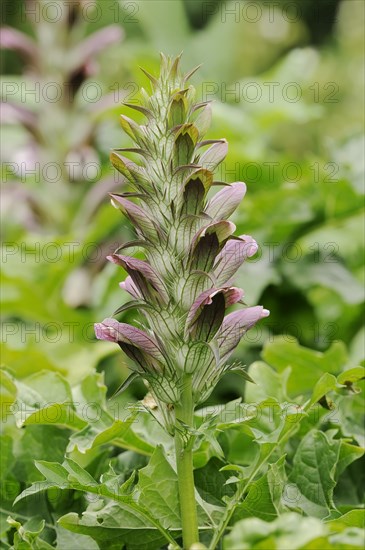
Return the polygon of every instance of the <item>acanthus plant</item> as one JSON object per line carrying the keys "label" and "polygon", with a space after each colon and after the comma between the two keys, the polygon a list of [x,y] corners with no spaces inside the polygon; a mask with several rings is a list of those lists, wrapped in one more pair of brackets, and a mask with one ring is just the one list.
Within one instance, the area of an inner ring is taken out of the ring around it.
{"label": "acanthus plant", "polygon": [[[88,87],[101,89],[105,72],[98,61],[98,55],[123,40],[124,32],[119,25],[113,24],[90,32],[88,21],[95,18],[96,3],[81,1],[50,3],[43,0],[27,0],[18,10],[23,10],[33,35],[5,26],[0,29],[0,48],[17,52],[22,61],[23,73],[20,78],[11,74],[5,77],[1,106],[3,124],[15,125],[18,145],[11,144],[2,149],[5,173],[3,191],[2,212],[10,227],[14,224],[30,232],[53,235],[56,240],[60,234],[73,232],[73,239],[83,241],[87,230],[98,213],[106,193],[116,188],[119,183],[105,173],[97,145],[101,118],[116,105],[111,92],[96,100],[88,94]],[[104,265],[104,254],[100,254],[101,261],[97,263],[87,253],[83,264],[69,271],[63,283],[63,301],[72,308],[91,304],[93,277]],[[105,251],[112,249],[113,235],[98,235],[98,245]],[[54,194],[57,193],[57,208],[54,208]]]}
{"label": "acanthus plant", "polygon": [[[246,307],[243,301],[244,291],[231,284],[232,277],[244,261],[256,253],[258,244],[248,235],[234,236],[236,226],[228,219],[242,201],[247,187],[242,181],[230,184],[214,181],[214,171],[226,156],[228,146],[225,139],[203,141],[210,124],[211,108],[209,102],[194,103],[195,89],[187,82],[195,70],[184,76],[179,69],[180,57],[173,59],[162,56],[160,77],[156,78],[144,71],[152,84],[151,96],[142,90],[142,105],[127,105],[144,114],[148,122],[141,126],[127,116],[121,116],[122,128],[134,141],[134,148],[114,150],[111,155],[112,163],[130,185],[133,191],[111,195],[113,205],[124,213],[134,226],[138,239],[123,245],[107,259],[126,270],[128,276],[120,285],[133,299],[118,309],[115,315],[135,308],[142,315],[138,328],[109,317],[95,326],[96,338],[117,343],[134,363],[132,377],[141,376],[148,386],[153,404],[152,411],[175,440],[176,466],[178,478],[183,547],[188,549],[200,540],[193,472],[194,412],[197,406],[206,401],[220,379],[230,370],[239,370],[245,375],[242,365],[227,363],[245,332],[270,313],[262,306]],[[126,255],[125,250],[132,247],[143,249],[145,260]],[[139,156],[138,165],[126,157],[129,153]],[[236,304],[243,306],[228,314],[227,309]],[[215,186],[222,188],[213,194]]]}
{"label": "acanthus plant", "polygon": [[[14,151],[4,147],[4,155],[8,172],[14,172],[14,179],[19,178],[28,182],[33,177],[38,186],[34,187],[32,195],[14,180],[4,188],[10,211],[14,212],[14,204],[20,201],[25,204],[21,212],[27,212],[21,221],[28,230],[39,229],[40,224],[50,230],[69,231],[68,213],[71,202],[77,210],[81,194],[86,195],[87,166],[98,166],[100,162],[95,143],[96,133],[101,113],[112,106],[111,96],[95,101],[88,100],[87,87],[88,79],[99,77],[100,69],[97,58],[100,53],[122,40],[124,31],[117,25],[111,25],[88,34],[88,27],[85,11],[86,7],[97,8],[82,0],[52,6],[43,0],[29,0],[21,7],[32,32],[32,36],[14,28],[3,26],[0,31],[0,47],[17,53],[22,58],[23,72],[21,78],[11,75],[6,77],[1,104],[4,124],[18,124],[25,131],[20,145]],[[85,225],[98,204],[96,200],[95,193],[82,202],[83,208],[75,217],[74,224]],[[58,209],[52,209],[55,190],[58,197]],[[113,188],[110,181],[99,182],[108,190]]]}

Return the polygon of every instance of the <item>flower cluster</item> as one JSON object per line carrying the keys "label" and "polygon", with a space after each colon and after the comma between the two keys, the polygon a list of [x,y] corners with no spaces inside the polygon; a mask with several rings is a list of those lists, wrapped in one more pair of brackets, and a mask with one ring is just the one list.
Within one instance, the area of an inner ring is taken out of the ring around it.
{"label": "flower cluster", "polygon": [[[243,291],[231,285],[230,280],[245,259],[255,254],[258,244],[248,235],[234,236],[236,226],[227,219],[239,205],[246,192],[246,185],[240,182],[229,184],[214,181],[214,171],[227,155],[226,139],[202,140],[210,125],[211,109],[209,102],[194,103],[195,89],[186,83],[196,69],[184,76],[179,69],[179,58],[173,59],[162,56],[160,77],[156,78],[145,71],[154,91],[149,95],[142,89],[143,105],[127,105],[143,114],[148,119],[144,126],[125,116],[121,116],[122,127],[135,143],[135,148],[113,150],[110,160],[132,188],[131,192],[111,195],[113,204],[127,216],[135,228],[137,239],[122,246],[107,259],[123,268],[129,274],[120,286],[134,298],[115,313],[135,308],[143,315],[143,330],[110,318],[94,326],[97,338],[116,342],[135,363],[134,370],[148,382],[152,393],[160,402],[178,404],[186,375],[191,377],[194,404],[207,399],[217,382],[231,366],[226,363],[243,335],[258,321],[270,313],[261,306],[245,307],[228,314],[226,310],[234,304],[242,303]],[[124,254],[124,249],[140,246],[145,255],[144,261]],[[140,157],[138,165],[125,155]],[[212,196],[214,186],[223,187]]]}

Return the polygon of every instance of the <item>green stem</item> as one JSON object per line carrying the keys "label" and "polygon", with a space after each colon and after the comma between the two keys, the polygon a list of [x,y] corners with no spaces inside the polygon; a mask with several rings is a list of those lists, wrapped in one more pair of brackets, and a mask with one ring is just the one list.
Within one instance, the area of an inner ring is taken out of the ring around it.
{"label": "green stem", "polygon": [[180,421],[190,427],[193,427],[193,420],[194,406],[192,396],[192,386],[191,375],[186,375],[184,382],[180,404],[175,407],[176,428],[175,435],[176,464],[177,469],[180,507],[183,539],[183,548],[187,550],[195,543],[199,541],[197,514],[195,495],[195,489],[193,471],[193,455],[190,441],[187,442],[182,433],[182,425],[178,426]]}

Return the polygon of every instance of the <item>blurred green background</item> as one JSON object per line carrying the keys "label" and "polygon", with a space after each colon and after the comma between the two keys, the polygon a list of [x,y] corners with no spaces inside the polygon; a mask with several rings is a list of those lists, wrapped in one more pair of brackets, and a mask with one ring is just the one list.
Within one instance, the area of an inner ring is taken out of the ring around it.
{"label": "blurred green background", "polygon": [[[350,365],[363,360],[364,337],[362,309],[364,298],[363,242],[364,110],[364,43],[363,28],[364,4],[361,0],[228,2],[192,0],[118,2],[113,0],[62,2],[6,0],[1,7],[5,26],[1,33],[3,82],[2,213],[3,225],[2,362],[22,378],[43,369],[61,372],[74,385],[95,369],[104,370],[111,395],[129,372],[127,360],[112,344],[94,341],[92,324],[108,316],[128,299],[117,285],[124,278],[121,270],[105,262],[104,257],[132,236],[132,228],[110,205],[106,193],[123,188],[108,160],[110,148],[131,146],[119,127],[118,115],[127,111],[122,101],[138,102],[138,90],[149,85],[139,66],[153,73],[158,71],[160,51],[173,56],[183,50],[183,69],[203,64],[192,80],[201,99],[214,99],[213,122],[208,137],[229,139],[229,153],[216,179],[247,182],[248,192],[234,219],[239,234],[251,234],[260,244],[259,254],[244,266],[236,279],[250,305],[263,304],[272,314],[240,344],[236,356],[247,365],[258,357],[263,344],[278,334],[324,352],[334,340],[343,340],[349,349]],[[218,387],[212,399],[222,401],[243,394],[234,374]],[[124,399],[142,397],[145,391],[142,383],[133,383]]]}

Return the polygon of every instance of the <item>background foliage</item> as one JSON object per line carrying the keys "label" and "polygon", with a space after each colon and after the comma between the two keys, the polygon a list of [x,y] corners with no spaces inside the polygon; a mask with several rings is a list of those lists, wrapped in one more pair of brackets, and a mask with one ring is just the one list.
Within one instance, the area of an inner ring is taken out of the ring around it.
{"label": "background foliage", "polygon": [[[236,357],[245,362],[257,386],[247,385],[236,375],[227,376],[208,404],[221,414],[221,431],[200,442],[196,450],[196,482],[203,500],[218,508],[234,494],[234,482],[223,485],[232,475],[222,470],[222,448],[228,462],[245,468],[273,444],[270,466],[258,473],[246,491],[248,498],[233,512],[234,527],[224,540],[223,548],[362,548],[359,530],[363,496],[360,489],[363,402],[358,391],[362,371],[353,371],[349,379],[343,372],[364,362],[363,291],[363,112],[363,3],[357,0],[322,2],[298,1],[296,11],[285,3],[161,1],[121,2],[101,0],[96,12],[89,11],[77,22],[44,21],[42,3],[4,2],[5,23],[34,38],[32,53],[12,50],[10,40],[3,33],[3,110],[5,122],[2,156],[3,258],[3,382],[2,479],[3,504],[1,534],[4,547],[47,548],[57,540],[57,548],[102,548],[117,536],[130,548],[160,547],[165,539],[153,522],[121,502],[93,500],[91,486],[99,481],[107,497],[114,483],[128,480],[133,469],[145,467],[138,480],[141,502],[155,502],[147,479],[172,476],[168,462],[169,442],[147,415],[130,404],[145,395],[144,385],[136,381],[117,399],[105,400],[104,377],[110,397],[128,374],[128,362],[111,345],[93,340],[92,323],[109,315],[127,299],[118,287],[120,272],[104,262],[104,257],[132,235],[132,230],[107,201],[107,191],[122,189],[107,160],[110,148],[130,145],[117,124],[122,101],[137,102],[139,88],[148,85],[139,65],[154,73],[159,69],[159,51],[174,55],[184,49],[183,64],[186,69],[203,64],[194,79],[202,99],[214,99],[213,122],[208,138],[227,137],[230,149],[220,178],[247,183],[248,193],[234,219],[239,233],[251,234],[261,244],[260,253],[239,272],[237,284],[245,289],[247,304],[263,303],[272,314],[240,344]],[[317,406],[286,442],[281,418],[255,426],[246,417],[236,429],[226,418],[247,413],[236,400],[243,397],[246,403],[263,403],[259,411],[276,410],[264,403],[320,401],[329,410]],[[32,483],[47,479],[48,493],[37,492],[11,507],[15,497]],[[107,522],[133,515],[135,533],[131,539]],[[44,91],[55,81],[65,91],[60,101],[50,101]],[[37,6],[40,11],[37,25],[23,15]],[[313,477],[303,479],[304,463],[312,464]],[[45,462],[63,463],[65,450],[69,460],[61,470]],[[166,455],[156,457],[158,437]],[[285,487],[295,487],[296,499],[289,497]],[[171,494],[161,495],[169,509]],[[320,456],[331,462],[322,470]],[[109,28],[92,42],[88,37]],[[56,491],[57,483],[64,483],[64,491]],[[88,507],[81,522],[78,515]],[[138,419],[132,431],[131,418]],[[150,454],[156,458],[146,466]]]}

